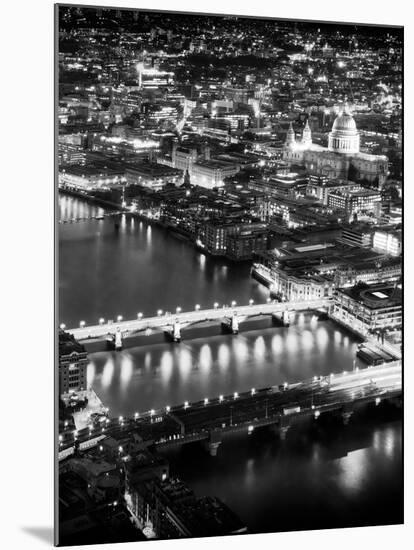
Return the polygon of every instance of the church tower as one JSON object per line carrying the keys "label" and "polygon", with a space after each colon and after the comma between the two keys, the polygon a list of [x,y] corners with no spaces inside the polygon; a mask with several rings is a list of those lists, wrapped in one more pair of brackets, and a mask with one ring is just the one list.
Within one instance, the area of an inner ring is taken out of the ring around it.
{"label": "church tower", "polygon": [[288,147],[292,146],[296,143],[295,138],[295,133],[293,129],[292,122],[290,122],[289,130],[288,131],[286,137],[285,146]]}
{"label": "church tower", "polygon": [[305,126],[303,130],[302,137],[302,144],[308,147],[309,146],[312,144],[312,138],[311,131],[308,120],[307,119]]}

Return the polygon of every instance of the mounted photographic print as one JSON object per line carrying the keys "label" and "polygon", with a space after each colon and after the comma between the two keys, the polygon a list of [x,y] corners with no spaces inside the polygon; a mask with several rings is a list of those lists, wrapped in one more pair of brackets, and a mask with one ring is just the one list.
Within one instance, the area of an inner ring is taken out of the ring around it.
{"label": "mounted photographic print", "polygon": [[126,9],[56,5],[56,471],[56,542],[59,546],[399,524],[403,522],[402,371],[403,27]]}

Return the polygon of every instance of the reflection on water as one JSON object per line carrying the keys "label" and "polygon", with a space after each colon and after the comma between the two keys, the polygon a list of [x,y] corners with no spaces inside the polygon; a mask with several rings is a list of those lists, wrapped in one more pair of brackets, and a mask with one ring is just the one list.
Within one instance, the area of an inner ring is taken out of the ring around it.
{"label": "reflection on water", "polygon": [[138,407],[141,411],[162,407],[167,403],[179,404],[187,400],[194,401],[208,397],[276,384],[299,381],[316,375],[349,370],[355,356],[357,342],[350,336],[347,343],[334,337],[338,330],[330,321],[319,322],[316,329],[312,328],[314,322],[309,314],[301,319],[302,328],[292,325],[288,328],[278,327],[243,333],[236,336],[224,335],[182,342],[178,344],[161,344],[115,352],[98,353],[90,355],[91,364],[88,369],[88,381],[115,416],[132,414]]}
{"label": "reflection on water", "polygon": [[[239,514],[253,532],[395,523],[402,521],[402,452],[401,421],[387,422],[357,423],[348,430],[339,425],[325,427],[320,422],[317,429],[291,430],[284,445],[270,432],[257,430],[250,436],[232,436],[221,445],[217,457],[213,459],[196,443],[168,453],[172,470],[189,483],[199,495],[217,495]],[[289,328],[274,328],[232,336],[228,335],[91,355],[86,378],[115,417],[225,394],[290,382],[351,369],[358,342],[329,321],[318,321],[316,316],[298,314]],[[140,221],[123,217],[119,231],[115,231],[113,219],[59,225],[59,319],[69,325],[77,325],[80,319],[95,323],[100,317],[113,320],[118,314],[131,318],[139,311],[151,316],[159,309],[174,311],[177,306],[192,310],[197,302],[204,307],[236,301],[241,305],[251,299],[264,303],[269,292],[249,277],[249,265],[228,263],[204,255],[182,241],[172,238],[163,230]],[[59,197],[60,219],[102,214],[103,210],[76,199]]]}
{"label": "reflection on water", "polygon": [[173,472],[184,478],[198,494],[218,495],[246,522],[251,532],[262,532],[380,524],[402,523],[403,516],[402,487],[403,482],[401,422],[393,420],[382,424],[366,419],[350,431],[339,424],[321,427],[318,432],[311,431],[309,427],[295,429],[290,432],[287,440],[283,443],[268,430],[256,431],[252,436],[233,435],[221,444],[216,458],[212,459],[198,445],[166,452]]}
{"label": "reflection on water", "polygon": [[[186,310],[193,310],[197,302],[203,308],[211,308],[215,301],[221,305],[235,300],[240,304],[247,304],[250,299],[264,304],[269,294],[268,290],[250,277],[250,266],[245,263],[231,263],[220,259],[209,257],[198,251],[189,243],[176,239],[163,229],[122,215],[120,230],[115,230],[114,219],[109,217],[102,221],[93,220],[79,223],[59,225],[59,320],[69,326],[78,326],[80,320],[85,320],[87,324],[95,324],[99,318],[113,319],[118,315],[123,315],[124,319],[135,317],[138,311],[147,316],[153,316],[158,309],[173,311],[179,306]],[[103,214],[103,209],[71,197],[59,196],[59,219]]]}

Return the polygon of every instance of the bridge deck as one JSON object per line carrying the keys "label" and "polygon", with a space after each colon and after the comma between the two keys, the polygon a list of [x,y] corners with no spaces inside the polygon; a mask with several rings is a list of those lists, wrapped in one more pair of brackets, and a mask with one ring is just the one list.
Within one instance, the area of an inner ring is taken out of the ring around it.
{"label": "bridge deck", "polygon": [[166,444],[207,438],[211,430],[220,429],[231,430],[249,423],[260,425],[275,422],[284,416],[284,409],[295,409],[300,406],[300,415],[303,411],[330,410],[360,401],[373,400],[381,396],[393,396],[401,393],[401,361],[395,362],[361,370],[328,377],[321,377],[285,388],[271,387],[238,395],[224,396],[204,402],[192,403],[156,411],[150,411],[133,418],[107,419],[103,425],[93,425],[79,432],[66,432],[61,435],[60,452],[74,445],[75,439],[81,443],[101,435],[108,435],[121,440],[135,433],[144,441],[149,443]]}
{"label": "bridge deck", "polygon": [[270,315],[274,313],[281,313],[287,310],[293,311],[308,310],[313,310],[329,306],[331,300],[328,297],[316,300],[309,300],[289,302],[282,303],[278,302],[240,306],[216,308],[184,312],[165,314],[152,317],[135,319],[116,322],[106,323],[78,328],[67,329],[77,340],[84,340],[89,338],[104,337],[110,334],[114,334],[118,329],[124,333],[130,333],[136,331],[142,331],[148,328],[158,328],[172,326],[174,322],[178,321],[181,325],[190,324],[202,321],[223,319],[226,317],[231,317],[234,313],[241,319],[247,317],[264,314]]}

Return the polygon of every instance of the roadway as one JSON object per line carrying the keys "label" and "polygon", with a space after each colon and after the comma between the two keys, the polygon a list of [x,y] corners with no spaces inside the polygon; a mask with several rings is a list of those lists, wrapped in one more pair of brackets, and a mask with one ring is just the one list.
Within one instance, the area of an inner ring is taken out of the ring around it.
{"label": "roadway", "polygon": [[71,449],[76,441],[84,447],[102,437],[111,436],[118,440],[127,439],[134,431],[145,442],[161,445],[183,443],[199,439],[207,439],[212,430],[232,431],[238,427],[257,426],[277,423],[287,410],[295,410],[295,414],[313,414],[318,415],[322,412],[336,409],[359,402],[367,402],[400,395],[402,390],[402,370],[400,361],[324,377],[315,377],[310,380],[291,385],[276,386],[225,396],[220,396],[195,403],[186,403],[177,406],[135,414],[134,418],[105,419],[79,431],[66,431],[60,435],[59,452]]}
{"label": "roadway", "polygon": [[137,319],[125,320],[121,318],[116,322],[109,322],[102,320],[101,324],[87,326],[81,321],[82,326],[75,328],[65,329],[70,333],[78,340],[84,340],[88,338],[94,338],[105,337],[109,334],[114,334],[118,329],[123,333],[130,333],[143,331],[149,328],[162,328],[172,326],[177,319],[182,327],[191,324],[208,320],[219,320],[236,314],[241,320],[246,317],[263,314],[283,313],[286,310],[295,311],[313,309],[317,309],[329,306],[330,300],[328,297],[315,300],[296,301],[288,302],[274,302],[263,304],[252,304],[240,306],[235,305],[230,307],[215,307],[211,309],[197,309],[193,311],[185,312],[179,312],[166,314],[160,310],[157,316],[144,318],[141,312],[137,314]]}

